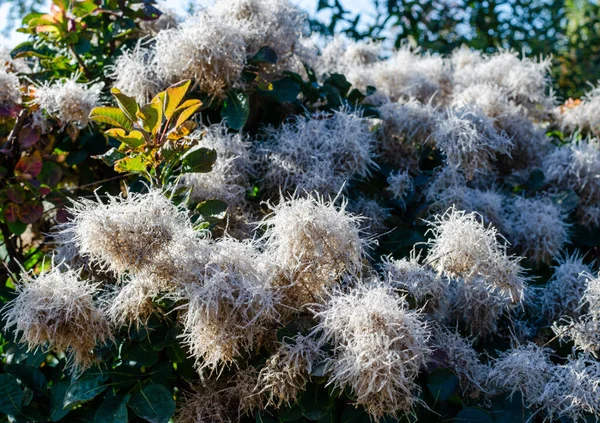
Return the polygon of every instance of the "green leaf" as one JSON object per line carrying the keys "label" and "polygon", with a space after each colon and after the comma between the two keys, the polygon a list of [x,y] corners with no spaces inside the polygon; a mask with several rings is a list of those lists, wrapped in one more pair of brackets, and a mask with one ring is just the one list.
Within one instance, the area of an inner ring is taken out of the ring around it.
{"label": "green leaf", "polygon": [[459,382],[458,378],[449,368],[438,368],[431,373],[428,378],[427,386],[431,394],[436,401],[447,401],[455,392]]}
{"label": "green leaf", "polygon": [[176,128],[183,124],[187,120],[201,108],[203,103],[199,100],[188,100],[184,102],[181,106],[179,106],[175,113],[178,114],[177,121],[175,125]]}
{"label": "green leaf", "polygon": [[20,380],[23,385],[32,390],[37,391],[42,391],[46,388],[47,382],[46,378],[39,369],[29,366],[21,364],[12,363],[4,366],[4,371],[9,374]]}
{"label": "green leaf", "polygon": [[70,412],[70,408],[63,408],[65,395],[71,383],[64,381],[57,383],[53,385],[51,392],[51,399],[50,404],[51,408],[50,413],[50,420],[53,422],[59,421]]}
{"label": "green leaf", "polygon": [[361,407],[356,407],[349,405],[345,407],[340,420],[340,423],[372,423],[372,420],[367,412]]}
{"label": "green leaf", "polygon": [[142,121],[142,125],[144,130],[154,135],[156,135],[158,132],[162,123],[162,119],[163,115],[162,111],[163,109],[162,100],[160,97],[157,101],[156,97],[151,104],[146,105],[140,109],[137,115]]}
{"label": "green leaf", "polygon": [[290,77],[288,77],[272,82],[273,89],[268,91],[261,91],[260,94],[268,96],[274,98],[281,102],[286,102],[291,103],[296,101],[298,96],[301,91],[301,84],[297,82],[297,81]]}
{"label": "green leaf", "polygon": [[273,64],[277,63],[278,57],[276,52],[270,47],[264,45],[250,60],[250,62],[255,63],[268,63]]}
{"label": "green leaf", "polygon": [[298,402],[303,415],[306,419],[314,421],[325,417],[334,404],[334,399],[323,385],[319,385],[312,383],[310,383]]}
{"label": "green leaf", "polygon": [[23,392],[16,380],[13,376],[6,374],[0,374],[0,412],[9,415],[14,416],[19,415],[22,409]]}
{"label": "green leaf", "polygon": [[135,99],[122,93],[118,88],[112,88],[111,92],[115,98],[119,107],[132,122],[135,122],[137,119],[137,112],[139,111],[139,107]]}
{"label": "green leaf", "polygon": [[18,236],[24,233],[27,228],[28,225],[24,223],[17,221],[15,222],[7,222],[7,225],[10,231],[14,234]]}
{"label": "green leaf", "polygon": [[231,91],[222,105],[221,116],[229,127],[239,132],[245,125],[248,119],[250,111],[249,108],[249,96],[247,93],[240,91]]}
{"label": "green leaf", "polygon": [[192,80],[187,79],[171,86],[166,90],[165,103],[164,114],[166,119],[170,119],[180,105],[188,90]]}
{"label": "green leaf", "polygon": [[278,413],[279,420],[283,422],[294,421],[302,418],[302,411],[298,404],[294,404],[281,408]]}
{"label": "green leaf", "polygon": [[115,171],[122,173],[132,172],[135,173],[145,172],[147,168],[147,163],[145,157],[141,155],[135,156],[129,156],[122,159],[116,162],[114,167]]}
{"label": "green leaf", "polygon": [[189,135],[198,125],[195,121],[185,121],[180,125],[176,127],[168,133],[167,138],[171,140],[178,140],[184,137]]}
{"label": "green leaf", "polygon": [[90,118],[96,122],[101,123],[106,123],[113,126],[126,129],[129,132],[132,128],[132,122],[125,114],[121,109],[113,107],[97,107],[92,110],[90,114]]}
{"label": "green leaf", "polygon": [[185,154],[182,158],[182,173],[203,173],[210,172],[214,163],[217,158],[217,154],[215,150],[202,147],[196,147]]}
{"label": "green leaf", "polygon": [[90,400],[94,398],[106,389],[108,386],[104,384],[107,376],[99,372],[82,376],[82,378],[72,383],[69,387],[65,394],[63,404],[63,408],[72,407]]}
{"label": "green leaf", "polygon": [[350,89],[352,84],[347,81],[345,76],[340,74],[334,73],[329,76],[324,82],[323,85],[329,85],[335,87],[344,98]]}
{"label": "green leaf", "polygon": [[146,385],[142,390],[133,394],[130,399],[128,404],[132,409],[136,415],[152,423],[167,423],[170,419],[175,409],[175,403],[171,391],[163,385]]}
{"label": "green leaf", "polygon": [[196,206],[196,211],[202,215],[203,219],[206,221],[212,222],[217,220],[221,220],[225,218],[228,207],[227,203],[219,200],[208,200],[201,203]]}
{"label": "green leaf", "polygon": [[115,148],[112,148],[105,153],[99,156],[93,156],[93,158],[99,159],[101,160],[106,164],[110,166],[114,166],[115,163],[120,160],[127,156],[126,155]]}
{"label": "green leaf", "polygon": [[49,187],[53,187],[57,185],[60,181],[62,177],[62,171],[61,167],[56,164],[48,161],[43,163],[42,169],[40,173],[37,177],[38,180]]}
{"label": "green leaf", "polygon": [[461,423],[492,423],[491,415],[481,408],[477,407],[468,407],[463,409],[458,413],[454,419],[454,422]]}
{"label": "green leaf", "polygon": [[540,189],[544,187],[545,181],[545,177],[544,172],[540,169],[535,169],[530,173],[527,185],[530,190],[534,190],[535,191]]}
{"label": "green leaf", "polygon": [[124,143],[128,146],[133,149],[137,149],[144,144],[146,140],[144,136],[140,131],[135,130],[127,134],[126,131],[120,128],[113,128],[106,131],[105,134],[118,140]]}
{"label": "green leaf", "polygon": [[103,403],[99,407],[96,412],[93,423],[128,423],[128,415],[127,404],[130,398],[130,395],[107,395]]}

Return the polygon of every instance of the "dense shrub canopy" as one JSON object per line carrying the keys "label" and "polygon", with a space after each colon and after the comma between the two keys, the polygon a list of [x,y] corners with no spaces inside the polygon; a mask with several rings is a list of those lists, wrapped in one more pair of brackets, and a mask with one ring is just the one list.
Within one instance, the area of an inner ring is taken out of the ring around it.
{"label": "dense shrub canopy", "polygon": [[488,55],[460,46],[444,56],[403,45],[393,51],[376,42],[308,35],[305,16],[287,1],[225,0],[185,18],[162,14],[149,1],[54,2],[49,14],[29,14],[22,23],[31,40],[3,57],[0,72],[0,226],[3,245],[0,412],[6,421],[176,422],[401,420],[406,421],[588,421],[600,419],[600,280],[597,267],[600,227],[600,145],[595,114],[598,89],[561,106],[552,94],[549,59],[524,57],[509,49]]}

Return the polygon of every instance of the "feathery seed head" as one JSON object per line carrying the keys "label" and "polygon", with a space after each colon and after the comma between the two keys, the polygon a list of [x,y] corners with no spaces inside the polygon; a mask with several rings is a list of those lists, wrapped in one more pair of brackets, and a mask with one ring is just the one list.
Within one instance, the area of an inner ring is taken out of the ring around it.
{"label": "feathery seed head", "polygon": [[407,171],[403,172],[397,171],[399,172],[391,173],[387,179],[388,186],[386,189],[392,193],[392,199],[397,200],[405,207],[406,205],[404,201],[405,197],[413,190],[413,182],[412,178]]}
{"label": "feathery seed head", "polygon": [[80,254],[103,268],[120,275],[130,271],[139,271],[151,265],[153,259],[162,252],[167,251],[179,243],[186,243],[197,236],[184,210],[180,209],[172,203],[158,190],[153,190],[146,194],[128,193],[127,198],[120,196],[108,196],[108,202],[104,203],[98,196],[95,200],[83,199],[77,200],[69,210],[72,216],[70,221],[59,226],[59,241],[71,243],[77,247]]}
{"label": "feathery seed head", "polygon": [[318,322],[314,332],[321,334],[321,343],[332,343],[334,357],[327,359],[327,367],[331,372],[329,383],[340,389],[350,388],[357,405],[362,405],[370,415],[376,418],[388,414],[410,413],[416,402],[419,386],[414,382],[426,360],[430,351],[427,345],[430,333],[420,313],[408,309],[405,299],[396,295],[388,286],[376,285],[359,285],[348,293],[337,293],[314,314]]}
{"label": "feathery seed head", "polygon": [[374,138],[367,121],[360,113],[341,110],[329,115],[322,113],[317,113],[309,118],[298,116],[288,123],[284,123],[280,128],[268,130],[268,138],[263,152],[266,156],[264,162],[264,181],[266,188],[274,192],[300,190],[311,192],[316,191],[324,195],[337,193],[343,187],[345,182],[355,176],[364,177],[370,173],[370,168],[375,166],[373,160]]}
{"label": "feathery seed head", "polygon": [[195,15],[189,17],[177,27],[161,31],[155,37],[155,50],[154,61],[158,75],[161,79],[169,83],[185,79],[195,79],[200,90],[212,96],[220,97],[227,90],[235,85],[240,77],[246,61],[246,52],[244,40],[238,29],[222,19],[218,19],[214,14],[207,10],[203,10]]}
{"label": "feathery seed head", "polygon": [[122,54],[116,58],[114,65],[107,67],[108,72],[107,76],[114,80],[113,85],[126,95],[134,97],[139,104],[143,105],[149,102],[159,92],[163,85],[156,74],[156,70],[153,63],[153,50],[144,47],[139,43],[132,49],[124,50]]}
{"label": "feathery seed head", "polygon": [[0,106],[5,107],[9,107],[17,105],[21,103],[21,96],[20,83],[19,79],[17,75],[7,70],[0,66]]}
{"label": "feathery seed head", "polygon": [[460,109],[449,109],[447,116],[440,121],[432,136],[438,148],[445,153],[448,165],[462,170],[470,181],[476,173],[491,170],[493,157],[498,154],[510,154],[513,144],[506,134],[495,129],[493,121],[479,110],[467,107]]}
{"label": "feathery seed head", "polygon": [[89,84],[75,82],[80,75],[76,74],[71,77],[73,78],[56,81],[52,83],[47,82],[42,85],[36,87],[33,94],[34,98],[34,103],[39,105],[43,109],[50,115],[57,117],[64,125],[71,124],[81,126],[86,126],[89,122],[89,116],[92,109],[100,104],[100,93],[103,87],[103,83]]}
{"label": "feathery seed head", "polygon": [[46,346],[57,352],[72,352],[72,366],[78,370],[86,369],[97,360],[92,351],[99,344],[103,344],[111,338],[111,334],[108,321],[100,308],[96,305],[94,297],[98,290],[98,286],[86,280],[81,280],[78,273],[71,269],[63,271],[56,267],[35,277],[25,275],[21,284],[17,285],[17,296],[7,304],[4,310],[4,316],[6,320],[6,329],[13,329],[21,342],[26,343],[29,349]]}
{"label": "feathery seed head", "polygon": [[316,301],[344,276],[350,274],[356,274],[362,269],[362,262],[370,242],[361,238],[360,224],[363,219],[346,211],[346,201],[337,207],[334,201],[326,201],[320,196],[310,196],[303,198],[293,196],[286,199],[282,198],[279,204],[271,207],[272,213],[259,224],[266,229],[262,239],[266,246],[266,252],[281,268],[285,273],[294,275],[286,289],[286,300],[297,307]]}

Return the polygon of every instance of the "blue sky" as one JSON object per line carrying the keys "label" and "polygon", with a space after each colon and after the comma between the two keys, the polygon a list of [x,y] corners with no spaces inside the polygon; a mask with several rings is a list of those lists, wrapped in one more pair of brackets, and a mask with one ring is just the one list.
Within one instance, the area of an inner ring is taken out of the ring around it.
{"label": "blue sky", "polygon": [[[342,4],[349,10],[355,13],[359,13],[368,14],[372,9],[370,0],[341,0]],[[0,46],[4,45],[5,46],[12,47],[26,40],[26,35],[14,32],[8,37],[0,36]],[[182,13],[189,2],[189,0],[170,0],[166,1],[159,1],[159,8],[161,6],[170,8]],[[312,14],[315,13],[318,0],[290,0],[297,4],[303,9]],[[0,6],[0,22],[5,22],[7,17],[7,13],[10,5],[5,3]],[[198,0],[197,3],[202,5],[205,4],[209,4],[212,0]]]}

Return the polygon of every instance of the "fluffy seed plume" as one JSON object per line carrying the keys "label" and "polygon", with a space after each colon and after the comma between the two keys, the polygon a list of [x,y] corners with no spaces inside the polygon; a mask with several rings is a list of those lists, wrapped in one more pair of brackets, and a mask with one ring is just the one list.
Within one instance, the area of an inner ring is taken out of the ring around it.
{"label": "fluffy seed plume", "polygon": [[467,179],[472,179],[476,173],[491,170],[492,166],[492,161],[497,154],[509,154],[513,145],[511,141],[505,133],[497,131],[492,120],[476,109],[470,108],[449,109],[447,117],[441,119],[432,135],[438,148],[445,154],[448,165],[463,171]]}
{"label": "fluffy seed plume", "polygon": [[600,119],[596,111],[600,105],[600,87],[596,87],[584,96],[582,101],[577,104],[573,104],[569,107],[562,108],[560,119],[562,130],[570,132],[579,131],[583,133],[590,133],[596,136],[600,134]]}
{"label": "fluffy seed plume", "polygon": [[529,407],[539,404],[542,395],[551,378],[554,365],[549,359],[550,350],[542,348],[532,343],[528,343],[502,353],[493,362],[493,366],[487,378],[487,384],[492,391],[509,393],[510,398],[517,392],[520,392]]}
{"label": "fluffy seed plume", "polygon": [[127,197],[119,196],[108,196],[106,204],[98,196],[95,200],[83,199],[76,200],[69,210],[72,216],[70,221],[58,227],[57,240],[61,243],[69,243],[75,245],[80,255],[86,257],[102,268],[120,274],[139,271],[151,265],[154,258],[180,243],[184,244],[196,237],[186,213],[168,200],[161,191],[152,190],[147,194],[128,193]]}
{"label": "fluffy seed plume", "polygon": [[476,213],[468,213],[451,208],[443,215],[434,217],[429,232],[432,236],[428,241],[430,248],[427,259],[437,271],[453,278],[450,286],[453,293],[452,307],[457,316],[470,326],[472,333],[476,335],[493,333],[496,329],[496,324],[501,315],[523,301],[526,288],[526,281],[518,259],[507,255],[507,245],[497,241],[501,237],[493,227],[485,227]]}
{"label": "fluffy seed plume", "polygon": [[542,311],[544,318],[548,321],[553,321],[565,315],[573,317],[577,317],[581,314],[580,303],[586,290],[588,282],[591,277],[592,269],[583,262],[583,257],[577,252],[570,255],[564,255],[557,260],[557,265],[553,267],[554,272],[543,291],[542,302]]}
{"label": "fluffy seed plume", "polygon": [[217,19],[209,10],[203,10],[182,22],[178,27],[160,31],[155,38],[155,65],[159,77],[169,83],[176,82],[183,79],[195,79],[200,90],[212,96],[220,96],[238,81],[246,61],[246,52],[244,40],[237,28],[222,19]]}
{"label": "fluffy seed plume", "polygon": [[282,199],[278,205],[271,207],[272,213],[260,223],[266,229],[262,239],[266,246],[266,252],[280,267],[286,277],[283,283],[286,287],[285,297],[289,305],[300,307],[308,303],[316,302],[345,275],[359,273],[369,242],[361,238],[360,227],[361,218],[346,212],[346,201],[337,207],[333,201],[325,201],[322,197],[310,196],[304,198],[293,197]]}
{"label": "fluffy seed plume", "polygon": [[280,128],[268,130],[268,138],[263,152],[265,156],[263,177],[266,188],[274,192],[295,190],[316,191],[324,195],[337,193],[344,185],[346,181],[356,176],[364,177],[370,173],[370,168],[374,166],[373,157],[374,139],[367,122],[360,113],[341,110],[332,114],[318,113],[308,118],[299,116],[288,123],[284,123]]}
{"label": "fluffy seed plume", "polygon": [[406,197],[413,189],[413,183],[412,178],[406,170],[405,172],[401,172],[391,173],[387,180],[388,186],[386,189],[391,192],[393,199],[398,201],[405,207],[406,205],[404,201]]}
{"label": "fluffy seed plume", "polygon": [[224,0],[216,3],[211,10],[215,15],[216,19],[221,19],[240,31],[245,42],[247,54],[252,57],[263,47],[268,46],[276,52],[278,60],[282,60],[294,53],[301,37],[305,18],[304,14],[288,0]]}
{"label": "fluffy seed plume", "polygon": [[600,416],[600,363],[585,356],[571,358],[567,363],[553,367],[552,377],[544,389],[539,402],[546,413],[548,419],[566,417],[574,421],[583,421],[589,415],[598,420]]}
{"label": "fluffy seed plume", "polygon": [[107,76],[113,80],[113,86],[117,88],[125,94],[134,97],[139,104],[143,105],[147,103],[159,92],[163,85],[159,79],[153,63],[154,57],[154,52],[149,48],[145,47],[139,42],[134,48],[123,51],[121,55],[116,58],[114,65],[107,67],[108,72]]}
{"label": "fluffy seed plume", "polygon": [[184,288],[182,312],[181,318],[184,328],[183,340],[189,347],[198,369],[218,370],[231,363],[244,351],[249,351],[258,344],[267,326],[278,318],[276,308],[279,303],[278,292],[270,286],[271,268],[261,260],[266,257],[260,255],[251,242],[241,242],[226,238],[214,244],[211,256],[201,280]]}
{"label": "fluffy seed plume", "polygon": [[205,201],[211,199],[217,199],[225,202],[231,206],[243,205],[246,195],[246,191],[249,185],[248,178],[251,173],[251,165],[248,141],[239,133],[230,133],[224,125],[220,124],[207,127],[191,135],[191,139],[198,140],[198,144],[202,147],[213,149],[217,152],[217,159],[210,173],[195,173],[185,174],[181,183],[192,188],[191,198],[196,201]]}
{"label": "fluffy seed plume", "polygon": [[418,400],[419,387],[415,381],[430,352],[427,344],[430,333],[419,312],[409,310],[404,298],[398,296],[388,287],[374,285],[370,286],[360,285],[348,293],[337,293],[315,314],[316,318],[319,322],[315,331],[321,334],[321,342],[333,344],[334,356],[327,361],[327,368],[331,373],[328,383],[340,389],[350,389],[357,405],[362,405],[371,416],[377,418],[387,414],[409,414]]}
{"label": "fluffy seed plume", "polygon": [[447,282],[439,275],[427,266],[419,262],[419,257],[412,253],[410,258],[404,258],[400,260],[395,260],[390,257],[384,257],[381,264],[381,269],[385,283],[394,289],[411,295],[425,312],[431,313],[435,318],[442,318],[447,314],[449,293]]}
{"label": "fluffy seed plume", "polygon": [[43,109],[50,115],[57,117],[64,125],[73,124],[79,126],[86,126],[89,122],[89,115],[92,109],[100,105],[100,94],[103,84],[99,83],[90,85],[76,82],[79,75],[75,74],[69,79],[59,80],[52,83],[47,82],[33,89],[34,103],[39,105]]}
{"label": "fluffy seed plume", "polygon": [[98,290],[98,286],[86,280],[81,280],[77,272],[70,269],[64,271],[54,268],[34,278],[25,274],[23,281],[17,287],[17,297],[9,302],[4,309],[4,316],[6,320],[6,329],[13,329],[20,342],[27,344],[28,348],[47,347],[56,352],[70,352],[73,367],[77,370],[82,370],[97,362],[92,350],[98,345],[102,345],[111,338],[108,320],[97,305],[94,298]]}
{"label": "fluffy seed plume", "polygon": [[536,263],[548,263],[557,256],[568,241],[568,225],[565,220],[564,214],[559,207],[548,198],[543,197],[531,198],[517,197],[512,202],[507,218],[507,232],[514,245],[519,248],[523,255],[529,258]]}
{"label": "fluffy seed plume", "polygon": [[4,107],[9,108],[21,103],[21,95],[20,84],[18,76],[0,66],[0,107]]}
{"label": "fluffy seed plume", "polygon": [[474,397],[478,396],[482,392],[488,392],[484,385],[490,371],[489,365],[483,364],[480,359],[478,354],[473,347],[473,340],[463,337],[459,333],[443,328],[438,328],[434,333],[431,343],[433,351],[432,357],[437,360],[440,364],[452,370],[459,378],[462,392],[467,395]]}

